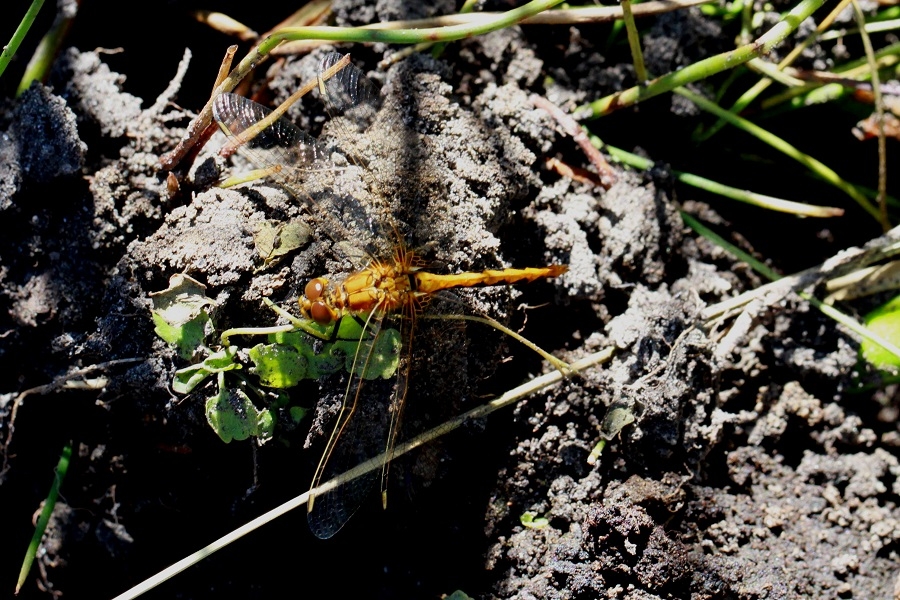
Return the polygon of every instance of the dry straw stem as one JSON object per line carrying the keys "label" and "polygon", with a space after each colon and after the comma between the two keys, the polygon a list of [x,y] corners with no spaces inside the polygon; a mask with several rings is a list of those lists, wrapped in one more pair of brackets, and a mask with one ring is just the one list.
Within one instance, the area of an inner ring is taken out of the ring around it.
{"label": "dry straw stem", "polygon": [[844,276],[831,279],[826,282],[826,290],[830,293],[825,299],[826,304],[848,301],[886,291],[900,289],[900,261],[896,260],[881,265],[863,268]]}
{"label": "dry straw stem", "polygon": [[882,236],[871,241],[862,249],[854,248],[844,250],[820,265],[791,276],[781,278],[767,267],[733,246],[703,226],[689,215],[682,213],[684,221],[699,233],[751,265],[756,270],[774,281],[771,283],[728,300],[706,308],[700,315],[708,329],[742,310],[731,329],[720,344],[717,354],[722,355],[728,354],[750,328],[756,313],[781,304],[789,294],[794,293],[811,304],[821,312],[857,335],[868,339],[900,358],[900,348],[882,336],[870,330],[852,318],[813,296],[811,290],[823,281],[839,277],[900,253],[900,227],[891,230]]}
{"label": "dry straw stem", "polygon": [[884,123],[884,106],[882,98],[881,88],[874,50],[868,34],[865,30],[865,17],[857,0],[852,0],[852,4],[857,21],[860,26],[860,33],[870,71],[871,81],[874,99],[878,133],[878,185],[877,202],[879,206],[879,217],[884,231],[890,230],[890,225],[887,209],[887,178],[886,155],[886,139]]}
{"label": "dry straw stem", "polygon": [[598,173],[602,186],[608,190],[616,181],[615,172],[600,152],[598,148],[594,146],[583,128],[567,113],[544,97],[533,93],[528,99],[532,104],[548,113],[564,131],[568,135],[577,143]]}
{"label": "dry straw stem", "polygon": [[533,0],[525,5],[500,14],[495,18],[474,24],[414,29],[385,30],[369,26],[356,28],[324,27],[308,27],[286,28],[267,37],[242,60],[222,83],[217,87],[197,118],[189,126],[186,135],[174,150],[160,158],[160,165],[165,170],[171,170],[183,159],[203,132],[212,123],[212,103],[217,95],[230,91],[275,48],[285,41],[303,39],[318,39],[347,42],[415,43],[430,41],[452,41],[487,33],[517,24],[523,20],[559,4],[563,0]]}
{"label": "dry straw stem", "polygon": [[[299,507],[306,505],[310,494],[318,496],[363,474],[382,468],[386,457],[382,454],[363,463],[338,477],[300,495],[236,529],[200,550],[188,556],[113,599],[116,600],[130,600],[141,595],[265,524]],[[559,371],[551,371],[507,392],[493,401],[465,413],[396,447],[391,458],[398,457],[428,442],[454,430],[468,420],[484,417],[501,408],[508,406],[529,395],[561,381],[564,375]],[[590,355],[570,365],[573,371],[582,371],[609,360],[614,352],[611,348]]]}
{"label": "dry straw stem", "polygon": [[790,293],[811,289],[824,281],[843,276],[877,262],[887,259],[900,253],[900,227],[896,227],[883,235],[870,241],[862,248],[851,248],[843,250],[821,264],[792,275],[783,277],[756,289],[745,292],[735,297],[708,307],[701,312],[701,319],[707,322],[742,308],[753,300],[764,297],[768,299],[766,304],[771,305],[780,300]]}

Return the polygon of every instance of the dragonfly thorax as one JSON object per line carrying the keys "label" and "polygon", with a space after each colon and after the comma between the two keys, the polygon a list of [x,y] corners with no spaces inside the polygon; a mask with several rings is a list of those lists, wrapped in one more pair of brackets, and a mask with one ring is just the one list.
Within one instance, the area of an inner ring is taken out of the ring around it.
{"label": "dragonfly thorax", "polygon": [[330,324],[346,313],[362,314],[375,312],[384,314],[401,311],[415,312],[422,301],[423,294],[416,290],[418,280],[411,269],[407,265],[388,262],[373,261],[367,268],[349,275],[340,283],[334,284],[323,278],[315,278],[308,283],[299,302],[302,314],[321,324]]}

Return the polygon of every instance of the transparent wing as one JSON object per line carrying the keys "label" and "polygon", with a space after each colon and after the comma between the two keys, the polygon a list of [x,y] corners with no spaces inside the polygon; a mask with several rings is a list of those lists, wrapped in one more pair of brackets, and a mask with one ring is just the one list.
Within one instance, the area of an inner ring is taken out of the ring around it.
{"label": "transparent wing", "polygon": [[[385,214],[371,198],[364,198],[364,191],[347,177],[342,181],[348,165],[363,165],[357,156],[358,140],[371,123],[379,107],[379,90],[358,68],[349,64],[327,79],[323,75],[343,58],[339,53],[329,53],[319,65],[318,86],[327,110],[332,117],[341,117],[334,127],[336,142],[343,155],[302,131],[284,117],[271,120],[273,111],[242,96],[227,93],[217,96],[213,104],[213,115],[223,132],[256,167],[268,171],[269,178],[291,190],[294,194],[309,202],[314,214],[325,226],[325,233],[337,241],[352,240],[365,253],[379,247]],[[363,177],[367,176],[365,168],[361,167]]]}
{"label": "transparent wing", "polygon": [[[281,169],[274,174],[274,178],[285,183],[300,183],[303,179],[303,172],[315,169],[334,169],[334,164],[326,148],[315,139],[299,129],[286,119],[281,117],[259,131],[248,141],[241,145],[242,151],[259,168],[277,167]],[[216,97],[213,104],[213,115],[220,127],[229,139],[240,140],[240,136],[252,130],[272,114],[271,110],[242,96],[230,93],[223,93]]]}
{"label": "transparent wing", "polygon": [[[406,346],[396,329],[382,328],[384,314],[374,312],[358,345],[351,376],[334,427],[316,471],[312,484],[314,488],[359,465],[382,454],[390,437],[389,406],[397,391],[396,385],[400,380],[405,387],[406,376],[394,377],[389,380],[379,379],[386,360]],[[365,500],[384,471],[384,463],[381,469],[376,468],[320,495],[310,496],[308,520],[311,531],[319,538],[326,539],[338,532]]]}
{"label": "transparent wing", "polygon": [[346,124],[350,130],[346,137],[365,132],[372,123],[381,105],[380,93],[374,83],[359,69],[351,63],[326,80],[322,75],[344,58],[340,53],[332,52],[325,55],[319,66],[319,90],[331,118],[344,117]]}
{"label": "transparent wing", "polygon": [[[349,162],[356,166],[370,189],[375,189],[373,176],[368,167],[367,157],[371,151],[371,136],[366,134],[381,107],[381,96],[378,88],[362,71],[352,64],[348,64],[328,78],[324,76],[345,58],[340,53],[332,52],[324,56],[318,68],[318,86],[320,95],[331,120],[328,127]],[[383,198],[369,202],[365,227],[360,229],[365,238],[354,237],[370,255],[384,255],[389,248],[389,235],[395,231],[390,209],[386,206]]]}
{"label": "transparent wing", "polygon": [[388,407],[390,422],[384,444],[383,450],[385,457],[381,471],[381,489],[383,505],[387,507],[387,492],[389,469],[390,464],[399,434],[408,387],[409,376],[412,359],[412,345],[414,337],[415,321],[415,315],[413,311],[401,319],[400,339],[403,343],[396,378],[390,403]]}

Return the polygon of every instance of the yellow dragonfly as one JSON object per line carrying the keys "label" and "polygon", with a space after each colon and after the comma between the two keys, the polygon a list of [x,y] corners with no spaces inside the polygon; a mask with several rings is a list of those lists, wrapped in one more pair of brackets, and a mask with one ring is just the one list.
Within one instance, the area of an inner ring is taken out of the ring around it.
{"label": "yellow dragonfly", "polygon": [[[568,269],[562,265],[443,274],[430,272],[421,256],[398,239],[397,230],[384,208],[347,193],[323,192],[323,183],[346,167],[339,155],[277,113],[236,94],[223,94],[214,99],[213,116],[234,147],[239,147],[270,178],[308,201],[323,230],[342,244],[355,241],[369,258],[365,265],[336,282],[317,276],[308,283],[299,302],[301,316],[322,325],[333,325],[336,332],[342,319],[355,319],[362,329],[348,382],[332,431],[313,477],[312,489],[349,468],[384,452],[382,492],[386,489],[387,466],[399,433],[399,425],[407,393],[413,336],[417,319],[430,299],[443,290],[463,287],[505,285],[559,276]],[[343,55],[333,52],[326,55],[319,65],[316,84],[331,118],[342,123],[339,139],[362,135],[379,110],[379,92],[373,83]],[[317,496],[310,494],[307,516],[312,532],[321,539],[332,537],[355,512],[380,476],[376,470],[367,475]],[[399,365],[391,389],[367,380],[378,336],[382,334],[386,316],[398,317],[401,344]]]}

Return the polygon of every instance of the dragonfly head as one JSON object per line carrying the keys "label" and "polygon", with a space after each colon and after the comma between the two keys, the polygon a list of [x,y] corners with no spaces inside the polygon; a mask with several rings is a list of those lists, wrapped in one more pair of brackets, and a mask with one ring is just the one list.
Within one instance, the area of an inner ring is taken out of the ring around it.
{"label": "dragonfly head", "polygon": [[336,311],[325,302],[323,297],[325,294],[328,284],[327,278],[314,278],[305,286],[304,293],[305,298],[301,300],[302,310],[317,323],[325,325],[332,323],[337,319]]}

